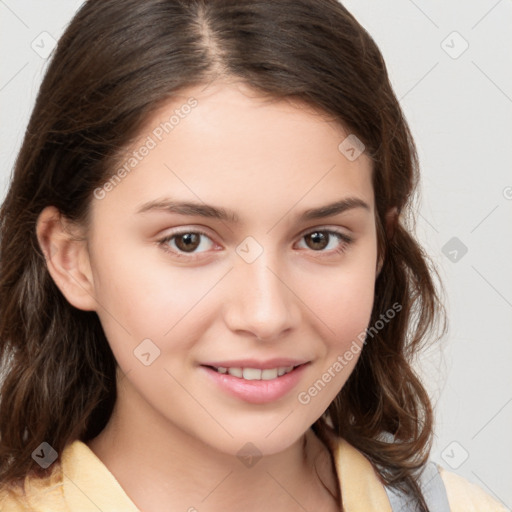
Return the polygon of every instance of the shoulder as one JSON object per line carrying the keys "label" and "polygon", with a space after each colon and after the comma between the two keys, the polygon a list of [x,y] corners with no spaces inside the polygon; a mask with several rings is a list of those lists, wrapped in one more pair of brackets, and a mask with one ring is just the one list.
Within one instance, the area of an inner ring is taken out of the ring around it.
{"label": "shoulder", "polygon": [[[386,488],[374,466],[369,461],[366,456],[341,437],[329,436],[328,441],[332,450],[342,492],[347,503],[347,511],[364,511],[375,510],[391,512],[392,508],[387,493]],[[428,487],[437,488],[435,494],[442,495],[446,490],[446,497],[441,500],[446,504],[447,499],[450,512],[510,512],[504,505],[484,491],[481,487],[456,474],[451,472],[436,464],[430,464],[431,470],[421,483],[422,488],[426,491]],[[433,481],[428,485],[438,471],[441,478],[444,489],[441,493]],[[364,502],[364,506],[360,505]]]}
{"label": "shoulder", "polygon": [[49,476],[43,478],[32,476],[27,476],[22,485],[10,483],[0,486],[0,512],[41,512],[49,510],[48,505],[51,507],[52,512],[67,512],[63,498],[63,493],[62,472],[59,464],[57,465]]}
{"label": "shoulder", "polygon": [[451,512],[507,512],[507,508],[488,494],[479,486],[470,482],[464,478],[439,466],[439,472],[445,486]]}
{"label": "shoulder", "polygon": [[78,439],[67,444],[62,452],[52,466],[53,470],[47,477],[42,478],[27,476],[24,481],[24,487],[12,484],[0,486],[0,512],[68,512],[76,510],[82,512],[96,512],[100,510],[107,512],[140,512],[109,470],[87,445]]}

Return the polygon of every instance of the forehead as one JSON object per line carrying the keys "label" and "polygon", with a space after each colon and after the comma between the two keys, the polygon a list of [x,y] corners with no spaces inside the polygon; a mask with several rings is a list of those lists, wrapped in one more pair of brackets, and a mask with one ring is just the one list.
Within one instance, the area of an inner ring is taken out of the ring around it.
{"label": "forehead", "polygon": [[289,207],[303,199],[307,205],[332,202],[346,196],[359,197],[373,207],[372,170],[371,160],[363,153],[357,159],[349,159],[339,146],[350,134],[342,125],[326,113],[297,100],[281,99],[265,96],[243,84],[214,83],[207,86],[201,85],[182,90],[158,108],[146,122],[137,140],[126,152],[119,167],[125,168],[123,181],[108,196],[123,195],[125,203],[137,209],[145,202],[155,200],[160,196],[178,196],[182,199],[226,204],[232,201],[233,211],[242,206],[268,208],[273,204]]}

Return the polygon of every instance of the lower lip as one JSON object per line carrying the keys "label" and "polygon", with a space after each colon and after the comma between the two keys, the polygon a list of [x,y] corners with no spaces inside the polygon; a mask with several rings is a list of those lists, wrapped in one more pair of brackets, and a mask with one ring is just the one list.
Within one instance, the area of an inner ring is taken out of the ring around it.
{"label": "lower lip", "polygon": [[306,367],[310,363],[306,363],[293,369],[292,371],[280,377],[269,380],[247,380],[227,374],[222,374],[208,367],[204,366],[200,367],[220,388],[231,395],[250,403],[257,404],[261,404],[271,402],[280,399],[292,390],[298,383],[301,378]]}

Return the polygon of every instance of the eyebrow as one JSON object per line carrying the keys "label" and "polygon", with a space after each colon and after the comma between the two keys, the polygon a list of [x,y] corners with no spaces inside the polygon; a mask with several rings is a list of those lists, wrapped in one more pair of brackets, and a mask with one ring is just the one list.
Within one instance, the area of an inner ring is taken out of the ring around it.
{"label": "eyebrow", "polygon": [[[179,202],[168,199],[161,199],[145,203],[137,210],[137,214],[146,213],[152,211],[161,211],[183,215],[194,216],[216,219],[230,223],[239,223],[240,219],[236,212],[224,208],[197,202]],[[366,202],[359,198],[355,197],[348,197],[320,207],[308,209],[298,216],[298,221],[304,221],[324,218],[340,214],[352,209],[361,208],[370,211],[370,207]]]}

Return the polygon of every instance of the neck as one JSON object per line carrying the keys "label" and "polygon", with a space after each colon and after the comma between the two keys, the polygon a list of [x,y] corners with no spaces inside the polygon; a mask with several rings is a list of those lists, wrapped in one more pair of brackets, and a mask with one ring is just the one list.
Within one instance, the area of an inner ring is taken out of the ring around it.
{"label": "neck", "polygon": [[307,510],[336,510],[337,478],[332,469],[331,458],[327,448],[310,429],[294,443],[282,452],[257,458],[244,458],[220,452],[161,417],[155,417],[154,412],[142,399],[135,409],[132,395],[128,401],[120,394],[109,422],[103,431],[87,444],[114,476],[136,506],[146,512],[160,511],[166,509],[190,511],[209,510],[282,511],[303,508]]}

